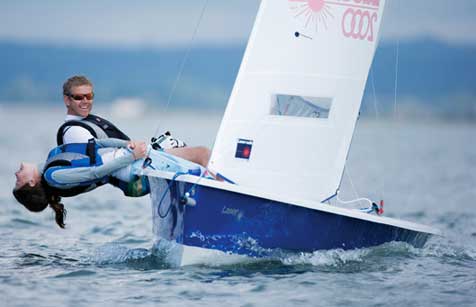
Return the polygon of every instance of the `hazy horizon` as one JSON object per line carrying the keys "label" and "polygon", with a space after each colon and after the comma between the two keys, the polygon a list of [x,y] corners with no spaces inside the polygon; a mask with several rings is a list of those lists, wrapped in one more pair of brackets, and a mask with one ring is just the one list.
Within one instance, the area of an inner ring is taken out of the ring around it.
{"label": "hazy horizon", "polygon": [[[120,0],[113,0],[96,1],[88,0],[78,3],[66,1],[50,0],[38,2],[33,0],[10,2],[0,2],[0,17],[3,25],[0,29],[0,39],[14,39],[25,42],[47,42],[91,46],[111,46],[162,47],[167,46],[182,47],[189,46],[193,31],[199,26],[195,42],[200,45],[227,45],[246,42],[259,6],[260,0],[230,0],[225,2],[216,0],[185,0],[178,2],[159,0],[140,1],[140,5],[130,5],[130,1]],[[451,43],[476,45],[476,37],[473,33],[476,23],[474,16],[476,9],[476,2],[471,0],[458,0],[457,5],[453,1],[443,0],[415,0],[411,2],[396,0],[388,0],[386,4],[385,14],[381,29],[381,40],[411,39],[422,37],[429,37]]]}
{"label": "hazy horizon", "polygon": [[[93,80],[98,102],[109,103],[126,100],[134,100],[149,106],[165,105],[171,95],[170,107],[185,108],[223,109],[229,97],[254,20],[260,0],[234,0],[225,2],[212,0],[170,2],[164,0],[142,1],[140,5],[131,5],[126,1],[84,1],[79,3],[50,0],[40,2],[24,0],[15,2],[0,2],[0,13],[3,26],[0,30],[0,63],[4,72],[0,78],[0,104],[44,101],[50,105],[61,100],[61,85],[70,75],[85,74]],[[377,113],[391,114],[394,107],[395,85],[399,83],[396,94],[402,113],[419,117],[429,115],[439,117],[476,118],[476,37],[472,32],[476,25],[476,1],[460,0],[457,5],[447,0],[418,0],[409,2],[388,0],[381,28],[380,42],[363,99],[362,112],[364,116],[375,108],[373,100],[380,101]],[[191,50],[175,92],[170,94],[189,45]],[[192,44],[192,36],[196,29],[196,36]],[[398,70],[398,82],[395,82],[396,70]],[[396,63],[398,50],[398,68]]]}

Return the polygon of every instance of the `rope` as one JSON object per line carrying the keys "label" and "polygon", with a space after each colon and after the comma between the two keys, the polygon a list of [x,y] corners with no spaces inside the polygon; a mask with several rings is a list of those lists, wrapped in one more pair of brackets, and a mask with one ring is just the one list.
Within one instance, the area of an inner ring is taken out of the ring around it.
{"label": "rope", "polygon": [[394,92],[394,115],[396,119],[397,117],[397,98],[398,84],[398,80],[399,56],[399,39],[397,39],[396,48],[396,54],[395,69],[395,73]]}
{"label": "rope", "polygon": [[[174,184],[177,178],[182,175],[187,175],[191,173],[181,172],[176,172],[175,174],[168,185],[168,188],[164,191],[159,203],[157,211],[159,217],[163,218],[167,217],[171,210],[172,206],[172,201],[171,201],[167,210],[164,214],[161,214],[161,209],[163,201],[168,191],[171,195],[171,188],[172,184]],[[207,171],[203,171],[200,175],[197,181],[189,188],[187,192],[184,193],[184,195],[190,194],[190,193],[205,175]],[[177,199],[181,199],[179,191],[175,194]]]}
{"label": "rope", "polygon": [[[199,28],[205,12],[208,5],[209,0],[205,0],[205,2],[202,8],[198,21],[196,25],[190,41],[186,52],[183,58],[177,75],[167,99],[166,105],[164,109],[164,115],[167,114],[168,108],[172,99],[174,93],[181,78],[186,63],[188,59]],[[153,136],[154,138],[158,135],[160,128],[160,121]]]}
{"label": "rope", "polygon": [[337,201],[341,202],[340,203],[345,205],[350,204],[357,202],[365,201],[369,203],[369,206],[365,208],[359,208],[359,210],[366,213],[370,213],[374,211],[375,209],[373,204],[374,204],[370,199],[366,198],[357,198],[353,200],[345,201],[341,199],[340,200],[339,193],[337,193]]}
{"label": "rope", "polygon": [[168,187],[164,192],[160,200],[158,207],[157,212],[160,218],[164,218],[167,217],[171,210],[172,206],[172,202],[171,200],[167,210],[162,216],[161,211],[161,209],[163,202],[164,199],[167,194],[167,191],[169,191],[171,195],[171,187],[172,185],[178,177],[188,173],[178,172],[177,172],[171,180],[169,184],[168,183]]}
{"label": "rope", "polygon": [[[397,35],[397,40],[395,48],[395,71],[394,92],[394,106],[393,110],[394,114],[394,123],[397,124],[398,118],[397,98],[398,90],[398,86],[399,64],[399,51],[400,39]],[[394,129],[394,138],[393,146],[395,146],[394,151],[398,153],[399,143],[397,129]],[[400,10],[400,1],[397,1],[397,14]]]}
{"label": "rope", "polygon": [[371,200],[367,198],[363,197],[359,197],[350,175],[347,169],[344,170],[344,171],[351,185],[353,191],[355,195],[356,199],[351,200],[347,201],[340,199],[339,194],[340,191],[337,192],[336,197],[337,201],[342,204],[346,205],[351,204],[357,202],[365,201],[369,204],[368,207],[359,208],[358,210],[365,213],[371,213],[375,212],[379,215],[383,214],[383,204],[382,200],[380,206],[375,203]]}
{"label": "rope", "polygon": [[358,210],[362,212],[367,213],[378,212],[378,214],[384,213],[383,212],[383,208],[380,212],[380,207],[374,203],[374,202],[367,198],[362,197],[347,201],[342,200],[339,196],[339,191],[336,196],[337,201],[345,205],[352,204],[352,203],[364,201],[368,203],[368,207],[359,208]]}
{"label": "rope", "polygon": [[[373,96],[373,102],[375,113],[376,118],[377,122],[380,122],[380,114],[378,108],[379,102],[376,94],[374,72],[372,69],[370,72],[371,79],[371,83]],[[386,178],[382,177],[382,186],[381,197],[384,198],[385,192],[385,179]],[[377,154],[377,159],[381,156]]]}
{"label": "rope", "polygon": [[380,116],[378,108],[378,103],[375,86],[374,77],[374,73],[373,69],[370,70],[371,82],[372,89],[374,100],[373,98],[373,103],[375,114],[377,121],[380,119]]}
{"label": "rope", "polygon": [[[399,70],[398,72],[399,64],[399,48],[400,40],[398,36],[397,35],[396,50],[395,69],[395,73],[394,92],[394,116],[396,120],[397,118],[397,100],[398,82],[398,76]],[[400,11],[400,1],[397,1],[397,12]]]}
{"label": "rope", "polygon": [[371,206],[372,202],[370,199],[366,198],[358,198],[353,200],[345,201],[339,198],[339,194],[337,194],[337,199],[340,203],[345,204],[349,204],[357,202],[364,201],[368,202]]}
{"label": "rope", "polygon": [[337,194],[337,199],[340,203],[345,204],[350,204],[355,202],[366,201],[370,203],[371,206],[372,202],[370,199],[366,198],[359,197],[358,193],[356,189],[352,179],[348,170],[346,167],[344,171],[351,185],[351,187],[356,199],[348,201],[344,201],[339,198],[339,191]]}

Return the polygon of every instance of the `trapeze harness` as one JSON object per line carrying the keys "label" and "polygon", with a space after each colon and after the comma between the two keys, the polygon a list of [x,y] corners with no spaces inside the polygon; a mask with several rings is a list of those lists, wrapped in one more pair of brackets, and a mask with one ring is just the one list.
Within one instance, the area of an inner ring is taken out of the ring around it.
{"label": "trapeze harness", "polygon": [[148,180],[146,176],[137,177],[137,179],[130,182],[125,182],[111,176],[107,176],[79,183],[69,187],[65,185],[65,188],[59,188],[50,184],[54,184],[58,186],[63,184],[54,180],[53,173],[55,170],[68,168],[71,169],[83,167],[96,167],[104,164],[98,151],[99,147],[95,142],[93,138],[87,143],[79,143],[65,144],[57,147],[50,151],[43,172],[42,179],[43,185],[51,195],[55,195],[65,197],[75,196],[92,190],[98,187],[108,183],[112,184],[122,190],[126,196],[137,197],[150,193],[150,188]]}
{"label": "trapeze harness", "polygon": [[[115,138],[128,141],[131,139],[113,124],[105,119],[95,115],[89,114],[88,116],[80,120],[71,120],[66,122],[60,126],[57,132],[57,145],[60,146],[64,144],[63,137],[66,132],[70,127],[78,126],[88,130],[95,139]],[[130,182],[124,182],[114,177],[110,177],[107,183],[111,184],[121,189],[127,197],[139,197],[147,194],[150,190],[148,180],[147,178],[137,176],[137,179]]]}

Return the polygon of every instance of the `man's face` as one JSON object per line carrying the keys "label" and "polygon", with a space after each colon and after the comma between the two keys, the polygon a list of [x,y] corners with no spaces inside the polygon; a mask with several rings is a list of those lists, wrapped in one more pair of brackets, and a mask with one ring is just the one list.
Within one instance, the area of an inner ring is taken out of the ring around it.
{"label": "man's face", "polygon": [[88,85],[83,85],[79,86],[71,87],[70,96],[64,96],[64,102],[67,108],[67,114],[79,116],[84,117],[88,116],[92,108],[93,100],[93,88]]}

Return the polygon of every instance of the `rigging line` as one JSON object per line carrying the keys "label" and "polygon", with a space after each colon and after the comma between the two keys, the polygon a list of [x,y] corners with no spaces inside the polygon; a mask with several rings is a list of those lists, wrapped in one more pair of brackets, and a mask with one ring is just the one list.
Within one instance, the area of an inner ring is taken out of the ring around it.
{"label": "rigging line", "polygon": [[[342,203],[345,204],[351,203],[359,201],[367,201],[371,203],[370,199],[364,198],[360,198],[360,197],[356,189],[352,179],[349,170],[348,172],[348,167],[344,167],[344,172],[348,179],[350,183],[351,187],[356,199],[355,199],[351,201],[344,201],[340,199],[337,194],[337,200]],[[371,67],[370,72],[371,84],[372,88],[373,98],[373,103],[377,120],[379,119],[379,113],[377,104],[378,104],[376,92],[375,88],[374,75],[373,69]]]}
{"label": "rigging line", "polygon": [[[394,78],[395,76],[394,85],[394,105],[393,112],[394,122],[396,125],[398,118],[397,100],[398,86],[399,63],[399,52],[400,39],[397,35],[397,39],[395,49],[395,73]],[[397,133],[397,129],[393,129],[394,137],[393,139],[396,140],[393,143],[395,147],[393,151],[398,152],[399,146],[399,142]],[[400,1],[396,0],[396,15],[400,14],[401,13],[400,6]],[[398,25],[398,19],[396,19],[397,27]]]}
{"label": "rigging line", "polygon": [[[186,52],[182,60],[179,70],[168,97],[165,108],[163,113],[166,114],[172,98],[175,91],[180,80],[187,61],[189,57],[193,44],[195,40],[201,23],[205,12],[208,5],[209,0],[205,0],[205,2],[203,6],[196,25],[189,44]],[[157,137],[161,126],[159,121],[153,137]]]}
{"label": "rigging line", "polygon": [[399,47],[400,41],[398,37],[397,39],[396,48],[395,67],[395,73],[394,92],[394,115],[396,120],[397,118],[397,100],[398,82],[398,76],[399,70],[398,72],[399,64]]}
{"label": "rigging line", "polygon": [[360,201],[360,198],[358,193],[356,189],[352,179],[349,170],[348,172],[348,168],[347,166],[344,170],[345,173],[351,185],[352,190],[354,193],[356,199]]}
{"label": "rigging line", "polygon": [[373,69],[370,70],[371,82],[373,97],[373,102],[375,113],[376,119],[379,120],[380,118],[380,116],[378,108],[378,103],[375,86],[374,77],[374,73]]}
{"label": "rigging line", "polygon": [[[394,120],[398,119],[397,114],[397,100],[398,82],[398,78],[399,58],[399,51],[400,39],[397,35],[396,49],[395,54],[395,70],[394,91]],[[400,13],[400,1],[396,0],[396,14]]]}
{"label": "rigging line", "polygon": [[[370,72],[372,90],[373,96],[374,100],[373,98],[376,120],[377,118],[377,123],[381,122],[380,121],[380,115],[378,107],[379,103],[376,93],[374,73],[374,71],[372,68]],[[386,178],[382,177],[382,186],[381,197],[383,198],[385,194],[385,179]],[[377,153],[377,158],[381,156],[381,155],[378,154],[378,151],[376,151]]]}

